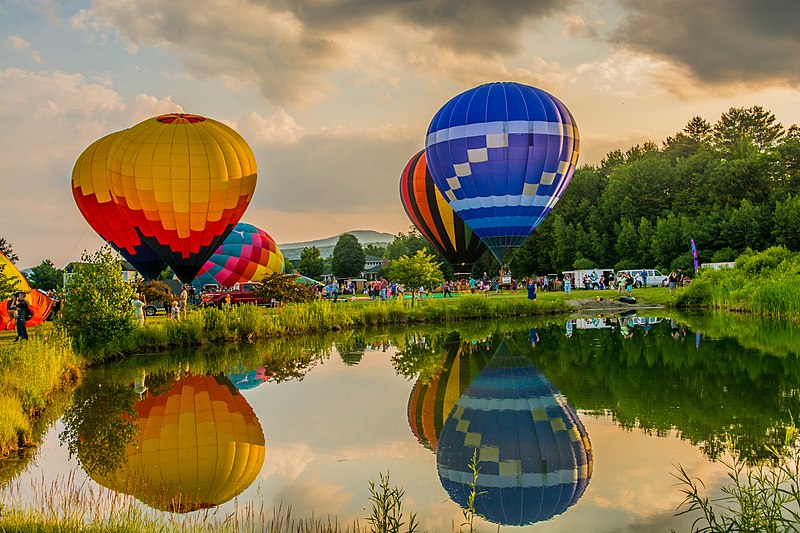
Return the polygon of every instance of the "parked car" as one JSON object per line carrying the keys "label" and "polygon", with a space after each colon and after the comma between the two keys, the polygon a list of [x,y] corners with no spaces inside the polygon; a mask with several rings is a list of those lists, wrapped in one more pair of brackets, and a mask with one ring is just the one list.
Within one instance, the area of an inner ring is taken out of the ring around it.
{"label": "parked car", "polygon": [[161,302],[153,302],[145,305],[144,310],[146,316],[154,316],[160,313],[166,313],[166,309]]}
{"label": "parked car", "polygon": [[261,286],[261,283],[253,282],[239,284],[230,290],[223,290],[203,293],[201,297],[201,305],[208,307],[211,306],[222,307],[225,303],[226,296],[230,296],[232,305],[243,304],[270,305],[273,304],[253,293],[254,289]]}
{"label": "parked car", "polygon": [[[629,273],[635,280],[638,274],[641,280],[641,273],[646,271],[646,281],[648,287],[658,287],[665,286],[669,277],[663,274],[659,270],[653,269],[630,269],[628,270],[621,270],[617,271],[617,275],[624,272]],[[642,282],[637,279],[633,287],[638,288],[642,287]]]}

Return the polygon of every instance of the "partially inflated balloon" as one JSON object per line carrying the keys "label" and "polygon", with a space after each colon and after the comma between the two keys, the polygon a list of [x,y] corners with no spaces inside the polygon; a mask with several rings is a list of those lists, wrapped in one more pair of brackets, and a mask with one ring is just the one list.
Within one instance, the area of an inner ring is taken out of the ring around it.
{"label": "partially inflated balloon", "polygon": [[240,282],[259,281],[266,275],[276,273],[283,273],[285,269],[285,261],[273,238],[263,230],[253,225],[239,222],[201,269],[193,284],[200,287],[206,284],[217,284],[221,286],[228,287]]}
{"label": "partially inflated balloon", "polygon": [[459,266],[468,271],[486,250],[486,246],[481,241],[453,210],[435,186],[427,166],[425,152],[420,150],[409,162],[401,175],[400,188],[401,202],[409,218],[424,237],[455,267]]}
{"label": "partially inflated balloon", "polygon": [[[32,290],[24,276],[8,258],[0,251],[0,261],[2,276],[16,281],[16,290],[21,291],[26,293],[25,298],[29,305],[33,316],[25,322],[27,327],[35,326],[41,324],[49,315],[52,309],[53,300],[38,290]],[[16,326],[15,318],[11,316],[8,308],[10,303],[9,299],[0,301],[0,329],[14,330]]]}
{"label": "partially inflated balloon", "polygon": [[146,120],[119,134],[109,148],[108,167],[112,196],[124,218],[139,234],[143,242],[159,254],[181,280],[189,284],[240,219],[252,198],[256,186],[257,170],[254,154],[242,137],[230,127],[211,119],[192,114],[168,114]]}
{"label": "partially inflated balloon", "polygon": [[81,213],[92,228],[113,247],[140,273],[147,279],[155,279],[164,269],[165,263],[151,248],[142,242],[139,235],[133,227],[126,222],[111,195],[107,169],[108,149],[113,142],[122,132],[115,132],[92,143],[78,158],[72,171],[72,190],[74,199]]}
{"label": "partially inflated balloon", "polygon": [[508,263],[515,250],[532,232],[558,201],[573,175],[579,155],[579,133],[574,118],[563,103],[543,90],[518,83],[496,82],[475,87],[453,98],[436,113],[429,126],[426,141],[426,157],[434,181],[453,209],[479,236],[501,263]]}
{"label": "partially inflated balloon", "polygon": [[154,508],[176,512],[187,512],[211,507],[224,503],[244,491],[258,476],[265,457],[265,441],[262,428],[252,408],[226,377],[190,375],[182,378],[163,394],[149,396],[135,404],[138,430],[134,442],[127,445],[125,462],[111,474],[96,472],[90,473],[97,482],[111,489],[132,495]]}
{"label": "partially inflated balloon", "polygon": [[492,522],[505,525],[524,525],[549,519],[575,504],[583,494],[591,477],[593,465],[593,451],[586,431],[574,409],[549,381],[522,354],[512,354],[503,342],[493,357],[457,402],[441,432],[437,453],[437,467],[441,483],[452,499],[466,509],[472,492],[473,472],[470,466],[475,453],[479,473],[474,488],[477,495],[474,502],[475,512]]}

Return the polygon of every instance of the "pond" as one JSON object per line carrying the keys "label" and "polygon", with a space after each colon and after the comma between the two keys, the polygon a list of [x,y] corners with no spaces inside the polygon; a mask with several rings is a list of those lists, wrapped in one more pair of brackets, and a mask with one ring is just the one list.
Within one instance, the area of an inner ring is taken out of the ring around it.
{"label": "pond", "polygon": [[370,516],[370,480],[379,486],[381,474],[404,489],[403,511],[416,513],[423,531],[459,530],[473,483],[480,531],[688,531],[694,516],[674,516],[683,496],[675,476],[678,464],[702,479],[714,495],[728,475],[720,460],[733,454],[751,461],[767,456],[765,445],[782,445],[787,424],[800,410],[800,370],[796,350],[800,341],[793,325],[705,315],[681,317],[640,314],[627,316],[504,321],[351,332],[148,357],[100,368],[86,375],[65,414],[46,434],[43,444],[14,481],[3,481],[21,499],[33,499],[33,487],[51,487],[67,481],[79,491],[127,494],[147,510],[171,520],[218,518],[247,509],[291,508],[293,517],[337,517],[340,525]]}

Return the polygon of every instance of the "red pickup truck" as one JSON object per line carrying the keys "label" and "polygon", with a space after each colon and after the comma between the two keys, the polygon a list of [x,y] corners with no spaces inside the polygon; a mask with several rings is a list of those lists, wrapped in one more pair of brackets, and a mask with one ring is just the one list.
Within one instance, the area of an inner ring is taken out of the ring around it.
{"label": "red pickup truck", "polygon": [[256,282],[240,283],[231,290],[222,290],[202,293],[201,298],[201,305],[208,307],[212,306],[219,307],[223,307],[226,303],[226,297],[230,295],[231,305],[244,304],[269,305],[272,303],[263,298],[256,296],[253,291],[262,285]]}

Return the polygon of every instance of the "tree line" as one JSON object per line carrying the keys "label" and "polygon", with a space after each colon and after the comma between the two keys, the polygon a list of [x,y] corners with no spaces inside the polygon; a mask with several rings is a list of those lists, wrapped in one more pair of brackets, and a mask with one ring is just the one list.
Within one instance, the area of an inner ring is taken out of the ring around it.
{"label": "tree line", "polygon": [[609,153],[598,165],[585,165],[579,168],[556,207],[518,251],[512,264],[517,272],[545,274],[577,268],[610,267],[618,269],[651,267],[691,270],[693,263],[690,242],[695,241],[700,262],[731,261],[747,249],[762,250],[779,243],[792,250],[800,250],[800,129],[795,125],[785,129],[772,113],[758,106],[747,108],[731,108],[713,125],[700,116],[693,117],[684,128],[658,145],[652,142]]}
{"label": "tree line", "polygon": [[[608,153],[599,164],[580,166],[556,207],[518,250],[510,266],[518,275],[556,273],[575,268],[609,268],[620,269],[651,268],[692,270],[693,264],[690,242],[694,239],[700,263],[732,261],[746,250],[763,250],[774,245],[785,245],[789,250],[800,251],[800,128],[795,124],[786,129],[771,112],[759,106],[730,108],[714,124],[697,115],[680,131],[658,144],[651,142]],[[401,233],[384,249],[372,249],[370,253],[393,260],[426,247],[442,264],[445,277],[453,276],[453,269],[412,226],[407,233]],[[499,270],[496,261],[488,251],[472,268],[472,275]],[[298,269],[304,273],[315,254],[316,272],[327,269],[317,254],[305,249]]]}

